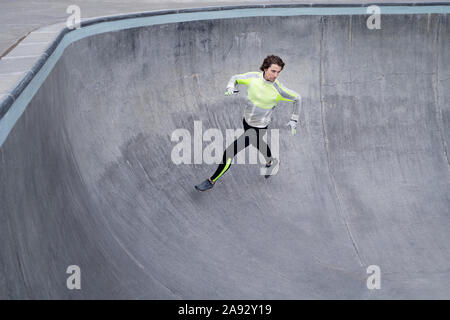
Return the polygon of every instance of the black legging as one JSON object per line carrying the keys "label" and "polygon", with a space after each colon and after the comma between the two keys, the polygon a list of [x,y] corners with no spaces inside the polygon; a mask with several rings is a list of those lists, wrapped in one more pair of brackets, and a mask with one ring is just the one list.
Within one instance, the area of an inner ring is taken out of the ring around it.
{"label": "black legging", "polygon": [[236,154],[247,147],[251,142],[254,146],[256,141],[256,148],[262,153],[267,163],[271,160],[271,152],[269,146],[261,139],[264,134],[267,126],[263,128],[259,128],[251,126],[243,119],[244,133],[231,144],[228,147],[224,152],[223,155],[222,163],[220,163],[216,171],[210,179],[215,182],[218,178],[222,176],[229,168],[232,160]]}

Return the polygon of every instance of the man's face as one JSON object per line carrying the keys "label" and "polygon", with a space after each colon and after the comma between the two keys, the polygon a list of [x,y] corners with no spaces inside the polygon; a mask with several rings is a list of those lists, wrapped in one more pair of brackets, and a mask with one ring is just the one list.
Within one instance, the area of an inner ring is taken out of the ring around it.
{"label": "man's face", "polygon": [[264,76],[266,80],[273,82],[276,80],[280,73],[282,69],[279,65],[275,64],[271,64],[271,66],[265,70]]}

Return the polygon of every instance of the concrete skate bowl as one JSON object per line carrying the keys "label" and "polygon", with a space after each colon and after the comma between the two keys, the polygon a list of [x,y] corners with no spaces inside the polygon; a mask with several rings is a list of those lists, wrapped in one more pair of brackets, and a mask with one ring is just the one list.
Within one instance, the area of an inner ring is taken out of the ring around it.
{"label": "concrete skate bowl", "polygon": [[[450,298],[450,167],[449,162],[450,124],[450,24],[447,7],[427,6],[382,6],[381,29],[367,29],[365,7],[342,7],[257,7],[179,11],[95,20],[65,34],[38,73],[9,108],[2,121],[22,107],[23,111],[0,149],[0,297],[6,299],[358,299]],[[287,62],[279,80],[304,97],[297,134],[292,137],[284,125],[290,118],[291,104],[282,102],[275,110],[270,128],[279,128],[280,173],[266,180],[259,173],[259,165],[233,165],[210,192],[200,193],[193,186],[214,173],[216,164],[174,164],[171,159],[173,130],[183,128],[194,134],[194,121],[200,121],[204,132],[209,128],[228,129],[241,128],[245,89],[236,97],[224,97],[224,88],[231,75],[257,69],[267,54],[278,54]],[[68,290],[66,269],[73,264],[81,268],[81,290]],[[368,266],[379,266],[381,289],[368,290]]]}

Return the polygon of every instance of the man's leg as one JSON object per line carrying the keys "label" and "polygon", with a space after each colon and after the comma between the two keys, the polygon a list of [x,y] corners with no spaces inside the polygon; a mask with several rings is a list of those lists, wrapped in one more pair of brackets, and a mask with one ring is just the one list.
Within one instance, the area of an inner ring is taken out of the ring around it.
{"label": "man's leg", "polygon": [[265,176],[265,178],[267,178],[277,173],[278,172],[279,164],[280,163],[279,159],[273,158],[271,152],[270,148],[267,143],[263,140],[263,136],[266,134],[266,130],[267,128],[257,129],[257,137],[258,135],[257,144],[257,148],[263,155],[265,159],[266,163],[265,168],[261,168],[260,173],[260,174]]}
{"label": "man's leg", "polygon": [[246,132],[248,126],[246,124],[245,119],[243,120],[244,128],[244,133],[231,144],[226,149],[223,154],[222,162],[221,162],[213,175],[200,184],[195,186],[196,189],[200,191],[205,191],[211,189],[216,181],[228,170],[235,155],[248,146],[248,142]]}
{"label": "man's leg", "polygon": [[249,145],[246,132],[245,132],[231,144],[227,148],[224,152],[223,155],[222,161],[219,165],[214,174],[209,178],[210,182],[214,184],[229,168],[231,165],[232,160],[238,153]]}
{"label": "man's leg", "polygon": [[270,148],[267,143],[263,140],[263,136],[267,133],[267,128],[257,129],[257,144],[256,146],[260,153],[261,152],[265,159],[267,165],[268,164],[272,161],[272,156]]}
{"label": "man's leg", "polygon": [[[257,148],[258,151],[262,153],[265,159],[267,165],[272,159],[271,151],[267,143],[263,141],[262,137],[264,136],[266,132],[268,127],[260,128],[251,126],[243,119],[244,130],[249,132],[249,135],[250,143]],[[256,133],[256,137],[251,135],[251,133]]]}

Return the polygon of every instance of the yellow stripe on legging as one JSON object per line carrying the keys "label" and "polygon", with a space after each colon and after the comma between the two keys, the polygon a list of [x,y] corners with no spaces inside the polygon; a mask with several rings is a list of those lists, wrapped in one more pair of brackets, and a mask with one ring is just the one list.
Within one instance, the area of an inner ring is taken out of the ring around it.
{"label": "yellow stripe on legging", "polygon": [[228,158],[226,164],[226,165],[219,175],[214,179],[213,180],[214,182],[224,174],[230,165],[230,164],[232,160],[232,158]]}

